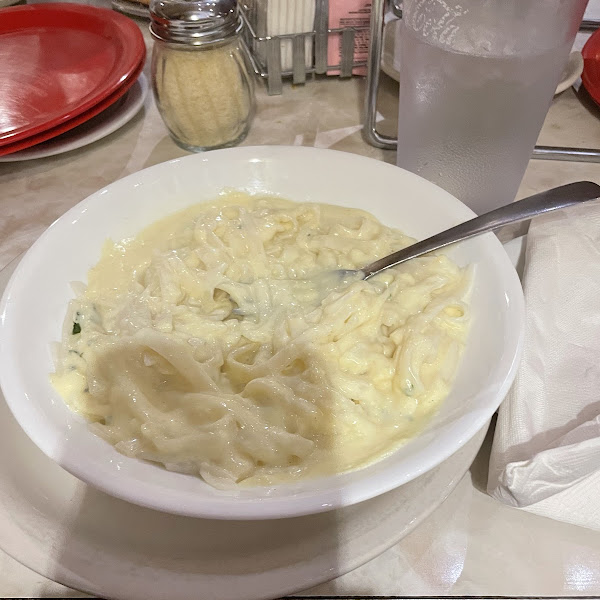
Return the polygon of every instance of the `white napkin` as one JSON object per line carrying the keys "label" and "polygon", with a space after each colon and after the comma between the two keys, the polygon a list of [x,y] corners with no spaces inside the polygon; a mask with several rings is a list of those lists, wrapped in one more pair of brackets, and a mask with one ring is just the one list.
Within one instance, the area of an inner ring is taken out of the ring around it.
{"label": "white napkin", "polygon": [[549,214],[532,221],[528,234],[523,284],[526,302],[526,333],[523,359],[512,390],[500,407],[490,461],[488,493],[503,502],[542,515],[574,524],[600,530],[600,204],[595,203]]}

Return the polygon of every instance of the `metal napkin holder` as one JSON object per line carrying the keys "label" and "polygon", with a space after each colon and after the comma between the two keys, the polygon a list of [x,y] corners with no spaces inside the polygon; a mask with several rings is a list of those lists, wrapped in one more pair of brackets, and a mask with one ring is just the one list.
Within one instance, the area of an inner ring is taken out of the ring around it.
{"label": "metal napkin holder", "polygon": [[[324,74],[332,70],[339,71],[339,78],[351,78],[354,68],[367,66],[367,61],[354,61],[356,35],[360,32],[369,30],[369,26],[359,27],[329,28],[329,0],[316,0],[314,30],[305,32],[291,34],[267,35],[267,16],[270,0],[244,0],[239,3],[240,11],[244,24],[244,40],[252,66],[257,75],[266,80],[268,95],[278,95],[282,93],[282,79],[290,77],[294,85],[306,83],[307,74]],[[339,64],[328,65],[328,43],[330,35],[340,35],[341,60]],[[292,70],[283,70],[282,63],[281,44],[282,40],[292,40]],[[314,40],[314,52],[312,65],[306,66],[306,51],[305,42],[307,38]]]}
{"label": "metal napkin holder", "polygon": [[[388,150],[397,150],[398,138],[380,134],[376,127],[376,104],[379,81],[383,39],[384,9],[386,0],[372,0],[372,7],[370,27],[370,40],[367,75],[364,124],[363,132],[365,140],[372,146]],[[593,149],[570,147],[546,146],[536,145],[532,154],[532,158],[539,159],[581,162],[600,162],[600,149]],[[600,21],[592,20],[587,20],[582,22],[580,29],[586,31],[597,29],[600,25]],[[401,12],[393,1],[392,8],[396,16],[401,17]]]}

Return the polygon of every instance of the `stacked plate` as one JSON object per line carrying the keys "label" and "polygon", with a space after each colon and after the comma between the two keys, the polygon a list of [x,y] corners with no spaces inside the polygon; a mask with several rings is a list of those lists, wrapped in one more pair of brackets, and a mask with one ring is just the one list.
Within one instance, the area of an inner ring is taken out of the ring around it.
{"label": "stacked plate", "polygon": [[584,67],[582,75],[582,83],[589,94],[596,104],[600,105],[600,29],[594,32],[589,38],[585,44],[582,51],[584,62]]}
{"label": "stacked plate", "polygon": [[[146,51],[142,34],[138,26],[128,18],[111,10],[82,5],[62,3],[52,3],[2,8],[0,18],[0,157],[15,158],[27,149],[38,156],[41,143],[59,138],[107,111],[114,118],[114,112],[123,115],[114,109],[117,103],[122,106],[124,97],[138,81],[145,63]],[[142,92],[135,95],[140,106],[147,86],[144,81]],[[130,101],[128,111],[132,111]]]}

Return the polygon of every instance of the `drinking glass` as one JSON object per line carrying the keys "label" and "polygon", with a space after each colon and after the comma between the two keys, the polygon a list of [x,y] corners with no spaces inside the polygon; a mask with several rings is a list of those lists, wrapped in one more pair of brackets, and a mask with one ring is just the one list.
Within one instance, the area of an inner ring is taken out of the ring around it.
{"label": "drinking glass", "polygon": [[403,23],[400,32],[400,86],[397,164],[439,185],[463,201],[479,214],[513,201],[524,173],[572,46],[588,0],[404,0],[402,10]]}

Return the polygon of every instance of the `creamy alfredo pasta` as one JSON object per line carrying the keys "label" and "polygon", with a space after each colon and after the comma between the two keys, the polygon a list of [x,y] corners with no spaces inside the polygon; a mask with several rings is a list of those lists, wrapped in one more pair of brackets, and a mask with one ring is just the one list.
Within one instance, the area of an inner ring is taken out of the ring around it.
{"label": "creamy alfredo pasta", "polygon": [[277,198],[232,193],[211,205],[197,205],[154,224],[134,239],[106,244],[100,262],[89,272],[87,289],[70,304],[58,366],[51,379],[70,407],[94,422],[93,429],[125,455],[162,463],[167,469],[198,475],[215,487],[225,488],[236,484],[259,485],[355,469],[385,455],[420,430],[448,393],[466,335],[468,274],[441,254],[413,260],[365,281],[335,282],[321,276],[333,270],[357,268],[411,243],[411,238],[384,226],[366,212],[329,205],[294,203]]}

